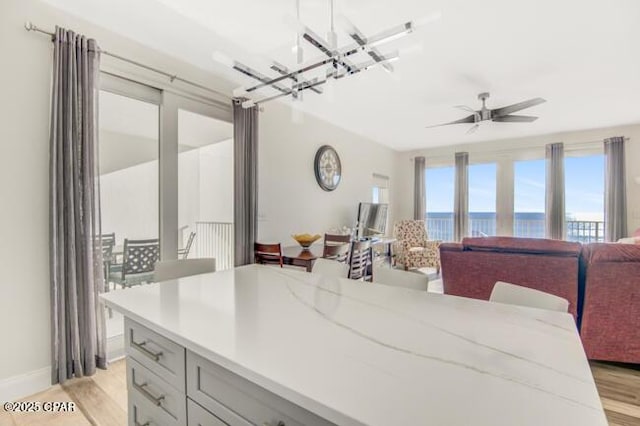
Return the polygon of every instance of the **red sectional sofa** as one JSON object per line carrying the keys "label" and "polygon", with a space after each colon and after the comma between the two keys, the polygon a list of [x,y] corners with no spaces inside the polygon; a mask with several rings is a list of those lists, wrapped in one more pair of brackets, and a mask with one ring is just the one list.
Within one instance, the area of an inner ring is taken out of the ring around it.
{"label": "red sectional sofa", "polygon": [[589,359],[636,363],[640,363],[640,245],[592,243],[584,246],[582,255],[585,286],[584,306],[582,311],[581,336],[585,350]]}
{"label": "red sectional sofa", "polygon": [[487,300],[496,281],[505,281],[544,291],[567,299],[570,304],[569,310],[577,320],[586,354],[589,359],[634,363],[640,363],[640,244],[593,243],[584,245],[555,240],[518,238],[512,237],[463,238],[462,243],[443,243],[440,248],[444,293]]}
{"label": "red sectional sofa", "polygon": [[462,243],[443,243],[440,247],[440,252],[444,293],[454,295],[488,300],[496,281],[504,281],[547,292],[569,300],[569,311],[577,320],[579,293],[578,285],[579,263],[581,244],[555,240],[508,237],[480,237],[463,239]]}

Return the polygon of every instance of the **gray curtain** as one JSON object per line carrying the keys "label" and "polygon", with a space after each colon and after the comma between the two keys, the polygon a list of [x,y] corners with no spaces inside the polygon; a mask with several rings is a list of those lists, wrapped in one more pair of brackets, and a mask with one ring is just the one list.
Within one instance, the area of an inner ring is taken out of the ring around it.
{"label": "gray curtain", "polygon": [[57,27],[54,44],[50,142],[50,260],[52,340],[52,382],[61,383],[70,378],[94,374],[96,367],[106,368],[104,308],[97,296],[104,288],[101,246],[95,243],[100,234],[100,222],[97,150],[99,75],[99,49],[95,41]]}
{"label": "gray curtain", "polygon": [[565,238],[565,189],[564,158],[563,143],[546,144],[546,180],[545,203],[545,225],[547,238],[562,240]]}
{"label": "gray curtain", "polygon": [[454,237],[455,241],[460,241],[468,235],[469,221],[468,192],[468,167],[469,161],[467,152],[460,152],[455,154],[455,184],[454,207]]}
{"label": "gray curtain", "polygon": [[419,157],[415,157],[414,162],[414,219],[419,220],[425,220],[426,205],[425,171],[425,157],[421,156]]}
{"label": "gray curtain", "polygon": [[605,164],[605,241],[614,242],[627,236],[627,216],[626,193],[625,155],[624,142],[624,137],[615,137],[604,140]]}
{"label": "gray curtain", "polygon": [[234,137],[234,216],[235,266],[253,263],[253,247],[257,234],[257,215],[258,203],[257,192],[258,178],[257,174],[258,152],[258,106],[245,109],[241,105],[241,100],[233,100]]}

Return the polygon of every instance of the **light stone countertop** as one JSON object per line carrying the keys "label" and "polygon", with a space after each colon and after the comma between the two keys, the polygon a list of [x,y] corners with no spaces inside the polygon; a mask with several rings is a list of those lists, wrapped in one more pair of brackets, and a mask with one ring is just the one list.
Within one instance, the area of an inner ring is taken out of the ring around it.
{"label": "light stone countertop", "polygon": [[571,315],[335,278],[269,266],[250,266],[108,293],[101,296],[110,307],[237,374],[326,419],[340,425],[485,425],[489,426],[608,425],[589,366]]}

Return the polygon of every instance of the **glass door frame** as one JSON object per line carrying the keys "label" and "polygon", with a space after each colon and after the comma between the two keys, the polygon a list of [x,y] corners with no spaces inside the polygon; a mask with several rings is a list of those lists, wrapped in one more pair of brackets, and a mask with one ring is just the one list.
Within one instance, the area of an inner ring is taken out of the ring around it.
{"label": "glass door frame", "polygon": [[159,150],[158,154],[159,162],[158,186],[159,196],[159,222],[160,258],[164,260],[177,259],[178,246],[178,110],[184,110],[232,123],[232,107],[217,101],[194,95],[171,88],[160,88],[102,71],[101,76],[100,90],[154,104],[159,106]]}
{"label": "glass door frame", "polygon": [[226,108],[222,107],[219,103],[209,102],[189,96],[165,90],[162,95],[160,130],[160,212],[161,258],[165,260],[176,259],[179,246],[178,236],[179,214],[179,169],[178,130],[179,126],[178,115],[180,109],[223,121],[232,122],[232,114],[231,105]]}

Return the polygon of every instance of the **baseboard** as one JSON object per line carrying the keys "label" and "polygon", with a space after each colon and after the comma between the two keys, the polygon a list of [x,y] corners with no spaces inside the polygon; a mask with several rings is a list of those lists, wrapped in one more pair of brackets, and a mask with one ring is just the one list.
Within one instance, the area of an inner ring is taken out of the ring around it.
{"label": "baseboard", "polygon": [[0,402],[14,401],[37,393],[47,389],[51,387],[51,367],[47,367],[24,374],[7,378],[0,381]]}
{"label": "baseboard", "polygon": [[[0,402],[14,401],[18,399],[24,398],[45,390],[52,386],[51,379],[51,367],[46,367],[28,373],[0,380]],[[121,334],[107,339],[107,359],[111,362],[121,359],[125,356],[124,334]]]}

